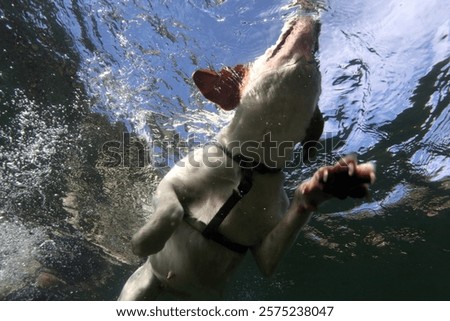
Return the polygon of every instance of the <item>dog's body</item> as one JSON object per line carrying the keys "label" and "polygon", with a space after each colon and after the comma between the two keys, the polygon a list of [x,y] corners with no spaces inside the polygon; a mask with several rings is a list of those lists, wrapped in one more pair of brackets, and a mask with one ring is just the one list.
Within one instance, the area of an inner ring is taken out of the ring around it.
{"label": "dog's body", "polygon": [[[133,238],[133,249],[136,254],[149,257],[146,263],[131,276],[124,288],[119,299],[125,300],[154,299],[163,289],[190,298],[196,298],[198,294],[210,298],[219,296],[228,278],[244,255],[203,236],[202,231],[242,181],[244,171],[235,157],[241,155],[266,169],[282,169],[291,158],[294,145],[302,141],[319,138],[322,131],[320,113],[317,108],[320,91],[320,74],[314,57],[318,36],[318,23],[310,17],[301,17],[288,23],[277,44],[251,65],[247,66],[238,65],[232,69],[224,69],[218,73],[208,70],[199,70],[193,76],[195,82],[205,97],[227,110],[236,109],[234,119],[217,135],[218,144],[196,150],[173,168],[162,180],[156,192],[156,209],[149,221]],[[249,248],[264,275],[271,275],[285,251],[293,242],[302,226],[309,220],[312,211],[323,201],[333,196],[333,188],[324,191],[328,177],[343,173],[346,178],[353,176],[355,181],[344,180],[339,189],[348,189],[346,196],[361,197],[367,192],[367,184],[373,182],[375,169],[369,164],[357,165],[355,158],[348,158],[336,165],[320,169],[313,178],[298,188],[290,205],[284,189],[284,174],[279,170],[250,170],[252,186],[249,192],[232,207],[218,229],[221,235],[233,242]],[[338,178],[333,187],[342,183]]]}

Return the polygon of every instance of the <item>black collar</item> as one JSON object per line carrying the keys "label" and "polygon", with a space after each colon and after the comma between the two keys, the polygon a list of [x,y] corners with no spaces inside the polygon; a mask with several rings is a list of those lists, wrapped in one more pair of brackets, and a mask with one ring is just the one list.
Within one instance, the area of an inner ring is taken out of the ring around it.
{"label": "black collar", "polygon": [[275,167],[270,167],[261,162],[256,161],[243,155],[239,154],[233,156],[231,152],[228,149],[218,142],[214,142],[211,144],[222,150],[228,157],[234,161],[243,169],[252,170],[250,171],[255,171],[261,174],[277,173],[283,170]]}

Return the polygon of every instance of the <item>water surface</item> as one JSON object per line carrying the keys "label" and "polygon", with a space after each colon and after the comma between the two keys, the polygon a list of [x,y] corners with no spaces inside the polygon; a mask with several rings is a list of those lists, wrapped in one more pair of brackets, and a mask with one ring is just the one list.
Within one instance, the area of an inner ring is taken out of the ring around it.
{"label": "water surface", "polygon": [[[204,100],[193,86],[190,76],[196,68],[214,68],[252,61],[276,41],[284,21],[300,9],[289,2],[200,0],[180,1],[109,1],[103,0],[49,1],[0,1],[0,298],[12,300],[41,299],[115,299],[123,283],[141,261],[130,253],[129,238],[152,212],[151,194],[160,179],[189,146],[207,142],[232,117]],[[264,280],[249,256],[230,284],[224,299],[251,300],[450,300],[450,242],[450,152],[449,66],[450,60],[448,1],[391,1],[331,0],[319,2],[322,27],[318,57],[322,74],[322,91],[320,106],[326,121],[322,143],[326,147],[315,163],[286,171],[288,177],[286,188],[290,191],[320,166],[348,153],[356,153],[361,160],[377,162],[378,181],[365,202],[328,202],[302,232],[273,278]],[[125,166],[113,166],[114,162],[99,151],[106,142],[123,142],[124,133],[131,133],[131,161]],[[151,157],[137,155],[141,146],[150,146]],[[160,142],[183,143],[184,150],[175,150]]]}

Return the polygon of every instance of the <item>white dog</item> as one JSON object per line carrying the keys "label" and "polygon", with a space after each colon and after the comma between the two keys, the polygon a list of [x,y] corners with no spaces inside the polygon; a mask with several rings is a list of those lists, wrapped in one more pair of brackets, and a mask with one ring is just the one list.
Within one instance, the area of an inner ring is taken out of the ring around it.
{"label": "white dog", "polygon": [[320,203],[334,196],[341,198],[366,196],[369,184],[374,183],[375,171],[371,164],[358,164],[354,157],[345,157],[335,165],[320,168],[312,178],[298,187],[290,204],[283,187],[284,176],[281,170],[292,157],[294,145],[303,141],[305,154],[313,144],[308,140],[317,140],[322,133],[323,122],[317,106],[320,90],[320,75],[314,55],[317,47],[319,23],[310,17],[299,17],[287,23],[278,42],[252,64],[223,69],[219,72],[199,69],[193,76],[194,82],[205,97],[226,110],[236,109],[234,119],[217,135],[217,142],[196,150],[173,168],[160,183],[155,195],[156,209],[148,223],[135,234],[132,240],[133,252],[140,256],[149,256],[148,260],[128,280],[121,293],[119,300],[155,299],[163,290],[188,298],[217,298],[222,292],[227,280],[249,249],[264,275],[271,275],[288,247],[294,242],[300,230]]}

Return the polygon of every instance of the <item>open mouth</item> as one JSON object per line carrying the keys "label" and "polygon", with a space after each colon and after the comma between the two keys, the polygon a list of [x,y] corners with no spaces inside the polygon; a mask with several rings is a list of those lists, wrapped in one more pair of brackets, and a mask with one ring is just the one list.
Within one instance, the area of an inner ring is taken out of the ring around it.
{"label": "open mouth", "polygon": [[316,21],[308,17],[303,17],[293,22],[280,38],[275,47],[270,53],[266,61],[272,60],[279,56],[281,57],[292,58],[298,55],[308,57],[308,61],[318,49],[318,43],[317,39],[320,29],[320,24]]}
{"label": "open mouth", "polygon": [[278,52],[279,52],[286,42],[287,39],[294,29],[294,26],[292,26],[282,35],[281,39],[272,53],[268,59],[269,60],[276,56]]}

